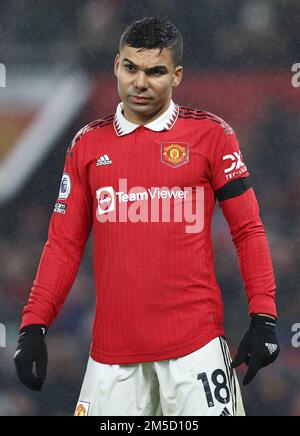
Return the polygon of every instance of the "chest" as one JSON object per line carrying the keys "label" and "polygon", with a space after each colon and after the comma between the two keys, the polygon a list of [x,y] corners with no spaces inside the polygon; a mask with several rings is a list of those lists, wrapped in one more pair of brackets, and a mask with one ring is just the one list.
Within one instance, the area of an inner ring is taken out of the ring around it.
{"label": "chest", "polygon": [[92,151],[89,156],[88,165],[89,182],[92,192],[102,187],[111,187],[118,189],[121,181],[126,181],[127,188],[143,187],[147,189],[153,187],[165,187],[169,189],[173,187],[189,187],[204,186],[208,184],[209,169],[205,151],[205,144],[198,138],[168,131],[164,132],[151,132],[147,129],[139,128],[134,132],[126,136],[102,139],[93,144]]}

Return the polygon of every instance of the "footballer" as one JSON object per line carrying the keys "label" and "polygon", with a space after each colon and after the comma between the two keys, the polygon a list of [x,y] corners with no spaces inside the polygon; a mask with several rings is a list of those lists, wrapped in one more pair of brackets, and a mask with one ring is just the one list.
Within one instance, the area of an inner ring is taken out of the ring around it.
{"label": "footballer", "polygon": [[[96,308],[89,359],[75,414],[81,416],[137,416],[141,415],[192,416],[245,416],[240,389],[234,368],[244,363],[249,366],[243,382],[248,385],[260,369],[274,362],[279,353],[276,325],[277,319],[274,272],[265,230],[260,217],[258,204],[235,132],[223,119],[211,113],[177,105],[172,98],[172,89],[179,86],[183,77],[183,39],[177,28],[165,19],[150,17],[132,23],[122,35],[114,66],[120,100],[115,113],[86,125],[75,137],[68,149],[59,193],[50,224],[49,233],[28,302],[23,311],[19,341],[14,360],[19,380],[29,388],[40,391],[46,378],[47,360],[46,335],[73,286],[92,227],[94,235],[94,273],[96,293]],[[227,221],[236,250],[249,305],[250,326],[239,347],[236,358],[232,362],[224,331],[221,292],[215,276],[210,225],[217,200]]]}

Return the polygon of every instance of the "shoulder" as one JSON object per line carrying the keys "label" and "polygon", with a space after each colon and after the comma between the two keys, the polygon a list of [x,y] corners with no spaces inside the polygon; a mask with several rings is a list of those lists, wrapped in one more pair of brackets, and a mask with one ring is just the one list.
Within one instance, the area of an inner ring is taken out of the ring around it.
{"label": "shoulder", "polygon": [[91,122],[83,127],[77,132],[72,141],[68,149],[68,152],[72,152],[71,151],[76,144],[85,137],[98,129],[103,128],[109,125],[112,125],[114,120],[114,114],[113,114],[97,120]]}
{"label": "shoulder", "polygon": [[216,133],[221,131],[225,132],[227,136],[231,136],[234,132],[233,128],[223,119],[217,115],[207,111],[203,110],[196,109],[183,106],[179,106],[179,111],[178,118],[183,120],[187,122],[199,124],[203,127],[214,129]]}

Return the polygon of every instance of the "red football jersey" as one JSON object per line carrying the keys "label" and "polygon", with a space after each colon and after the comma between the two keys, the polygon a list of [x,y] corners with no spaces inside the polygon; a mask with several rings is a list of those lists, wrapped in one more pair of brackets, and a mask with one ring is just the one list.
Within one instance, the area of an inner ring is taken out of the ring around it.
{"label": "red football jersey", "polygon": [[274,275],[270,253],[256,198],[248,179],[249,174],[243,159],[235,133],[221,118],[207,112],[177,106],[172,100],[169,109],[156,120],[144,126],[138,126],[125,119],[120,102],[116,114],[94,122],[83,128],[76,136],[68,150],[59,195],[50,224],[48,241],[45,245],[28,304],[24,309],[21,328],[32,323],[50,326],[59,312],[74,282],[92,226],[94,230],[94,273],[97,298],[91,350],[91,357],[98,362],[110,364],[126,364],[175,358],[191,353],[218,336],[223,335],[223,312],[221,294],[215,275],[211,236],[211,222],[217,198],[229,224],[248,298],[250,313],[262,313],[276,316]]}

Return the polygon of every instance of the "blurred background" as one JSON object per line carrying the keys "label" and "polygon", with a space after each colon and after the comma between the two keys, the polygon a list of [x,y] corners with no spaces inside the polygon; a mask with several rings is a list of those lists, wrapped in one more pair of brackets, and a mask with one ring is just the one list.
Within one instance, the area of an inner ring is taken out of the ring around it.
{"label": "blurred background", "polygon": [[[216,113],[233,126],[239,138],[245,161],[252,175],[252,182],[260,203],[261,216],[266,228],[275,270],[280,317],[279,328],[282,352],[276,364],[262,371],[251,385],[243,391],[247,415],[300,416],[300,350],[292,346],[292,325],[300,323],[299,262],[300,216],[300,142],[300,88],[292,86],[292,65],[300,62],[300,1],[296,0],[72,0],[65,2],[54,0],[0,0],[0,63],[6,67],[6,88],[2,76],[0,93],[0,323],[6,326],[6,346],[0,340],[0,415],[73,415],[87,363],[95,299],[92,269],[92,237],[87,245],[83,262],[67,303],[47,336],[50,358],[47,383],[41,393],[32,393],[17,382],[12,360],[17,341],[22,308],[27,301],[47,234],[49,222],[57,196],[67,148],[75,134],[81,127],[91,121],[114,112],[118,99],[113,69],[113,63],[121,34],[132,21],[151,15],[164,16],[176,24],[183,34],[185,45],[185,78],[173,97],[176,103]],[[217,279],[223,291],[227,337],[233,354],[249,323],[245,295],[228,226],[217,205],[214,220],[213,236]],[[245,367],[237,373],[243,378]]]}

